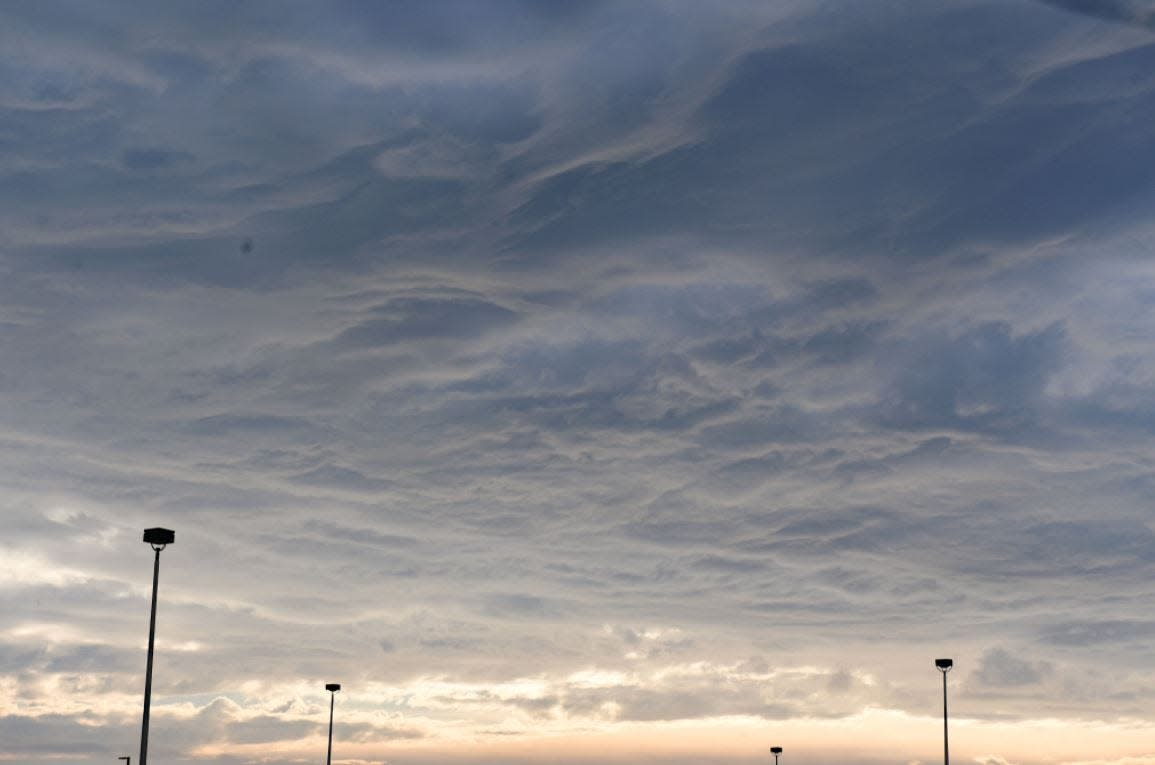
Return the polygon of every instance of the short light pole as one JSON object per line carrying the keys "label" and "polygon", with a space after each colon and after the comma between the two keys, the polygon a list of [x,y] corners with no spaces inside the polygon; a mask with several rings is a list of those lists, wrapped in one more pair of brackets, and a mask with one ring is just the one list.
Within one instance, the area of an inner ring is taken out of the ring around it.
{"label": "short light pole", "polygon": [[335,693],[341,691],[341,685],[336,683],[330,683],[325,685],[325,689],[331,693],[330,719],[329,724],[328,749],[326,765],[331,765],[332,744],[333,724],[333,718],[335,699]]}
{"label": "short light pole", "polygon": [[139,761],[140,765],[147,765],[147,757],[154,650],[160,551],[175,541],[175,531],[163,528],[144,529],[143,541],[151,546],[155,553],[152,592],[150,624],[146,671],[140,756]]}
{"label": "short light pole", "polygon": [[947,673],[953,668],[953,660],[948,658],[935,659],[935,667],[942,673],[943,681],[943,722],[944,744],[944,765],[949,765],[948,723],[947,686]]}
{"label": "short light pole", "polygon": [[126,765],[131,765],[131,757],[129,756],[121,756],[116,759],[120,760],[124,760],[126,763]]}
{"label": "short light pole", "polygon": [[773,746],[770,750],[774,757],[775,765],[778,765],[778,761],[779,755],[783,752],[783,748],[779,746]]}

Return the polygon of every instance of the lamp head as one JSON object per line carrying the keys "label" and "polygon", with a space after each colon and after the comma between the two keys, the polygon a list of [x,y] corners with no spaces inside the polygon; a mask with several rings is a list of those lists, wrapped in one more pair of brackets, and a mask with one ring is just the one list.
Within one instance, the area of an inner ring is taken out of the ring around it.
{"label": "lamp head", "polygon": [[336,683],[330,683],[325,685],[325,690],[332,692],[337,692],[341,690],[341,685]]}
{"label": "lamp head", "polygon": [[778,755],[782,753],[783,748],[779,746],[775,746],[770,749],[772,754]]}
{"label": "lamp head", "polygon": [[154,550],[161,550],[169,544],[175,543],[175,532],[171,530],[162,528],[152,528],[144,530],[143,541],[151,545]]}
{"label": "lamp head", "polygon": [[948,658],[935,659],[935,666],[944,673],[950,670],[953,666],[953,660]]}

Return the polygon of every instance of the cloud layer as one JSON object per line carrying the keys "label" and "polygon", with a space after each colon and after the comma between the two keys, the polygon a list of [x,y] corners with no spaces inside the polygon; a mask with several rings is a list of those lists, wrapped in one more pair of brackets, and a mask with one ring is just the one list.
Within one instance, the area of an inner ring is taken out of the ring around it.
{"label": "cloud layer", "polygon": [[315,758],[327,732],[325,681],[343,683],[335,757],[343,762],[681,760],[763,761],[770,743],[815,763],[935,758],[941,688],[930,659],[952,655],[957,756],[987,763],[1150,758],[1155,621],[1146,620],[1155,553],[1150,504],[1155,272],[1148,261],[1155,182],[1155,50],[1142,4],[1057,2],[493,3],[16,4],[0,9],[0,210],[0,759],[103,762],[137,747],[151,561],[139,530],[160,524],[178,532],[163,558],[152,750],[167,762],[290,763]]}

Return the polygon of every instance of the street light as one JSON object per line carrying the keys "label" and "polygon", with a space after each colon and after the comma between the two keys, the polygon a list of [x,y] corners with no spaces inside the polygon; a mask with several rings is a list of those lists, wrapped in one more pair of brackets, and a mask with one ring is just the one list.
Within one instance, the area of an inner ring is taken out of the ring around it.
{"label": "street light", "polygon": [[335,693],[341,690],[341,685],[336,683],[330,683],[325,685],[325,690],[331,692],[331,700],[328,743],[328,749],[326,765],[331,765],[332,742],[333,724],[333,715],[335,699]]}
{"label": "street light", "polygon": [[144,529],[143,541],[151,546],[155,553],[149,637],[147,659],[140,756],[139,761],[140,765],[147,765],[147,756],[154,648],[160,551],[175,541],[175,531],[163,528]]}
{"label": "street light", "polygon": [[131,757],[129,756],[121,756],[116,759],[120,760],[124,760],[126,763],[126,765],[131,765]]}
{"label": "street light", "polygon": [[778,765],[778,759],[779,755],[783,752],[783,748],[779,746],[775,746],[770,748],[770,752],[774,755],[775,765]]}
{"label": "street light", "polygon": [[943,726],[944,738],[944,765],[949,765],[949,751],[948,738],[947,715],[947,673],[953,668],[953,660],[948,658],[935,659],[935,667],[942,673],[943,681],[943,710],[944,722]]}

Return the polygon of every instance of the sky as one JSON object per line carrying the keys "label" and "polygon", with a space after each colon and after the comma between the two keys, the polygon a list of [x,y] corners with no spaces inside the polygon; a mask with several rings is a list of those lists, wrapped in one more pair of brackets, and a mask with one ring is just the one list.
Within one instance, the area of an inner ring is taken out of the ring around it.
{"label": "sky", "polygon": [[15,0],[0,4],[0,762],[97,764],[138,755],[153,554],[140,538],[144,527],[176,530],[161,563],[150,751],[154,764],[289,765],[324,761],[331,682],[336,682],[333,762],[350,765],[770,765],[769,746],[783,746],[782,765],[931,765],[942,758],[942,681],[933,659],[950,656],[951,760],[976,765],[1155,765],[1155,359],[1155,3],[1144,0],[727,0],[286,2]]}

